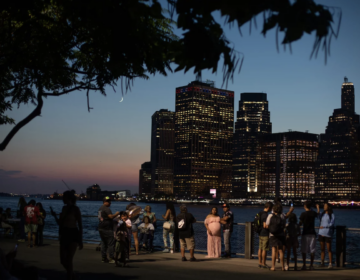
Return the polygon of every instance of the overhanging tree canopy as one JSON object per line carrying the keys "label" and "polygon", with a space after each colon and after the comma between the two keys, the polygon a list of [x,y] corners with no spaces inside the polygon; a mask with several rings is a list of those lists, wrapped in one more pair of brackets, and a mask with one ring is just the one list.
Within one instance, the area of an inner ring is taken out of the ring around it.
{"label": "overhanging tree canopy", "polygon": [[[262,13],[264,21],[262,31],[264,35],[273,28],[285,34],[281,44],[288,44],[301,38],[304,33],[315,33],[314,54],[323,46],[327,56],[332,36],[337,36],[338,30],[334,30],[332,26],[334,14],[326,7],[316,4],[311,0],[299,0],[291,4],[289,0],[167,0],[170,14],[166,13],[156,0],[30,0],[24,1],[15,0],[0,2],[0,124],[14,124],[13,128],[0,145],[2,152],[14,136],[20,129],[41,113],[44,97],[57,97],[77,91],[86,91],[89,112],[89,91],[98,91],[105,96],[105,86],[116,86],[120,79],[122,88],[128,89],[132,81],[136,78],[148,79],[151,74],[167,75],[167,71],[187,71],[194,67],[194,74],[201,75],[202,70],[208,69],[217,72],[219,60],[223,59],[223,79],[226,83],[241,66],[241,56],[231,46],[225,35],[221,26],[213,17],[213,12],[219,11],[228,24],[236,24],[240,28],[247,22],[253,22],[256,16]],[[6,116],[6,111],[31,101],[35,107],[33,112],[23,120],[15,124],[14,120]],[[177,15],[177,26],[185,31],[181,37],[174,36],[172,20],[173,15]]]}

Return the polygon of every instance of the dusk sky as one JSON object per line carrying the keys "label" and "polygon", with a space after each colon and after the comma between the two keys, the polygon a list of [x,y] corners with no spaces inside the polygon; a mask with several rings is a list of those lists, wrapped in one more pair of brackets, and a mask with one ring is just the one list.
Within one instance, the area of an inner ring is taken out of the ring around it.
{"label": "dusk sky", "polygon": [[[195,79],[193,72],[169,73],[167,77],[159,75],[153,76],[148,80],[135,80],[131,91],[127,92],[120,103],[122,95],[120,87],[116,88],[116,93],[109,87],[106,98],[99,93],[91,93],[90,106],[94,108],[89,114],[87,110],[86,92],[75,92],[64,96],[45,99],[42,114],[18,132],[5,150],[0,153],[0,192],[27,193],[52,193],[57,190],[61,192],[67,190],[61,179],[78,192],[95,183],[99,184],[103,190],[118,190],[129,189],[134,193],[138,191],[139,170],[142,163],[150,160],[151,115],[160,108],[175,111],[175,88],[186,85]],[[240,73],[236,74],[233,82],[229,81],[228,90],[235,91],[235,102],[234,115],[238,109],[238,104],[241,92],[267,92],[273,132],[296,131],[307,131],[318,134],[324,133],[328,120],[334,109],[340,107],[341,87],[345,76],[355,85],[355,112],[360,113],[360,104],[356,93],[360,85],[360,0],[319,0],[315,3],[342,8],[342,18],[339,37],[331,42],[331,54],[325,65],[324,52],[320,51],[317,58],[310,59],[315,34],[306,35],[292,45],[292,53],[282,48],[277,52],[274,32],[268,33],[265,39],[261,34],[262,16],[257,19],[258,29],[253,28],[249,35],[249,25],[242,27],[242,37],[236,28],[225,28],[228,39],[233,43],[236,50],[244,54],[244,62]],[[28,115],[35,108],[30,104],[14,110],[8,114],[18,122]],[[202,79],[214,80],[217,88],[222,86],[222,72],[217,73],[203,72]],[[13,126],[12,125],[0,126],[1,142]],[[284,34],[279,33],[279,42]],[[223,66],[220,61],[219,70]]]}

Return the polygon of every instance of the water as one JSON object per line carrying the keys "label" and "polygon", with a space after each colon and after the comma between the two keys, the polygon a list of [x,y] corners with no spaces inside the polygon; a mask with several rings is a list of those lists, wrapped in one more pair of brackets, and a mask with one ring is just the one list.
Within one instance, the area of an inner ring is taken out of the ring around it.
{"label": "water", "polygon": [[[45,221],[44,235],[58,235],[58,228],[53,217],[50,214],[50,205],[54,210],[55,212],[60,213],[63,205],[62,200],[39,200],[48,214]],[[359,216],[360,210],[358,209],[335,209],[334,212],[336,219],[336,225],[345,225],[350,228],[360,228],[360,219],[356,218]],[[230,208],[234,214],[234,221],[238,223],[252,222],[257,212],[262,211],[262,207],[256,206],[234,206]],[[95,217],[83,217],[84,239],[93,240],[99,240],[99,235],[97,229],[98,219]],[[77,204],[81,211],[82,215],[97,216],[98,208],[102,205],[102,201],[78,201]],[[203,221],[210,212],[213,205],[196,205],[188,204],[188,211],[193,214],[197,221]],[[18,198],[8,197],[0,197],[0,207],[5,208],[10,207],[13,211],[17,209]],[[162,219],[161,216],[165,214],[166,210],[165,204],[150,203],[153,212],[155,212],[157,219]],[[120,211],[124,211],[129,202],[118,202],[116,201],[112,203],[111,208],[112,212]],[[294,213],[299,217],[304,210],[302,207],[296,207]],[[146,203],[136,203],[143,208],[148,204]],[[202,231],[203,225],[200,224],[195,226]],[[179,213],[179,205],[175,205],[176,213]],[[220,206],[218,208],[219,213],[222,214],[222,210]],[[289,208],[285,207],[283,212],[287,212]],[[316,226],[318,226],[318,221],[316,221]],[[31,200],[27,197],[27,201]]]}

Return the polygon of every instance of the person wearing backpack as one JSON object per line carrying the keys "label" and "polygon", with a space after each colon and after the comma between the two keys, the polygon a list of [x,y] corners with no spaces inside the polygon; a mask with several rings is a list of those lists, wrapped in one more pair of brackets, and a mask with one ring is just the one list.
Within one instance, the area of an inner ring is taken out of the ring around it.
{"label": "person wearing backpack", "polygon": [[305,212],[301,213],[299,226],[303,225],[303,230],[302,234],[301,245],[303,261],[303,266],[301,270],[306,270],[306,254],[310,254],[311,257],[310,270],[314,270],[313,264],[316,247],[316,239],[315,224],[315,220],[318,215],[316,212],[311,209],[312,201],[305,201],[304,206]]}
{"label": "person wearing backpack", "polygon": [[281,212],[283,211],[282,206],[279,202],[273,206],[273,213],[267,216],[266,223],[266,228],[270,231],[269,245],[272,249],[272,266],[270,269],[271,271],[275,271],[275,266],[277,255],[277,250],[280,255],[280,260],[283,272],[284,270],[285,272],[284,261],[285,237],[284,229],[285,227],[285,215]]}
{"label": "person wearing backpack", "polygon": [[334,232],[335,222],[335,216],[333,213],[332,206],[327,203],[325,203],[323,208],[324,212],[320,213],[320,208],[318,204],[316,205],[317,209],[318,216],[320,220],[319,239],[321,251],[321,267],[325,266],[324,262],[325,256],[325,244],[326,244],[328,252],[329,258],[329,264],[328,269],[332,269],[332,252],[331,248],[332,242],[332,237]]}
{"label": "person wearing backpack", "polygon": [[267,202],[264,207],[264,210],[258,213],[255,218],[254,223],[254,229],[257,234],[258,232],[259,238],[259,246],[258,255],[259,263],[258,267],[260,268],[264,268],[269,269],[269,268],[266,264],[267,251],[269,251],[269,231],[266,227],[266,221],[268,214],[272,209],[273,205],[271,202]]}
{"label": "person wearing backpack", "polygon": [[185,256],[185,249],[188,249],[190,252],[190,261],[196,261],[194,255],[195,241],[194,236],[194,232],[192,224],[196,222],[196,220],[193,216],[193,215],[187,212],[187,208],[186,205],[181,205],[180,208],[180,214],[176,217],[179,232],[179,236],[181,249],[182,261],[187,261],[187,260]]}
{"label": "person wearing backpack", "polygon": [[288,270],[289,266],[291,252],[291,248],[293,249],[294,263],[294,269],[296,272],[297,268],[297,248],[299,248],[298,236],[300,236],[301,232],[300,227],[297,222],[297,218],[296,214],[292,213],[291,213],[288,218],[289,222],[286,226],[285,231],[286,238],[287,256],[287,263],[285,266],[285,270]]}

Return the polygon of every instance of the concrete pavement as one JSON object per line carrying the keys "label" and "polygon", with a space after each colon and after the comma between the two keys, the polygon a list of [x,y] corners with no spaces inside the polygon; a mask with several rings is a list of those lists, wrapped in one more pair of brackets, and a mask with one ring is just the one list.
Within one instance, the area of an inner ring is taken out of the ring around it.
{"label": "concrete pavement", "polygon": [[[235,279],[267,280],[276,279],[300,279],[304,280],[315,279],[319,280],[324,279],[330,280],[333,279],[340,280],[359,279],[360,275],[360,269],[338,269],[330,270],[319,268],[313,271],[295,271],[291,270],[286,272],[281,271],[279,265],[277,272],[257,268],[258,260],[249,260],[240,258],[224,259],[206,259],[204,254],[196,254],[197,262],[182,262],[180,253],[176,253],[172,254],[159,252],[151,253],[142,253],[139,255],[131,255],[129,264],[130,268],[117,267],[113,264],[101,263],[101,259],[100,252],[95,251],[96,245],[90,244],[84,244],[84,249],[76,252],[74,260],[74,269],[82,280],[103,279],[109,280],[116,279],[131,280],[135,279],[162,280],[175,280],[224,279],[228,280]],[[20,243],[18,250],[17,259],[27,265],[37,267],[40,271],[40,276],[50,280],[66,279],[65,272],[59,261],[59,245],[57,241],[51,240],[45,240],[45,246],[36,248],[27,248],[26,243]],[[6,253],[14,247],[16,241],[7,239],[0,239],[0,246]],[[301,267],[301,263],[297,266]]]}

